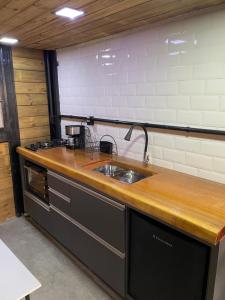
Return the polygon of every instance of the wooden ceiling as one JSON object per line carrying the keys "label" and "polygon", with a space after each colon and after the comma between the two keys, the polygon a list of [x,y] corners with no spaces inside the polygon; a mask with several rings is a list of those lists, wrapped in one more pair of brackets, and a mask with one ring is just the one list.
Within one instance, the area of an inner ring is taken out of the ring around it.
{"label": "wooden ceiling", "polygon": [[[44,49],[53,49],[62,48],[71,45],[75,45],[117,33],[151,23],[156,22],[187,13],[209,7],[214,7],[219,5],[225,3],[225,0],[126,0],[72,0],[68,1],[62,0],[0,0],[0,36],[10,36],[18,38],[20,42],[20,46],[31,48]],[[67,7],[84,10],[85,15],[72,21],[66,18],[58,17],[53,13],[61,7]]]}

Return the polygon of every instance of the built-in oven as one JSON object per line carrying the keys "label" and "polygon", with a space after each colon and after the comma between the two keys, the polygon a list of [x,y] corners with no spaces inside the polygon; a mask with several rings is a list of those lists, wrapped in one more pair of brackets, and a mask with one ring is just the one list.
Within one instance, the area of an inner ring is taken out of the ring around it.
{"label": "built-in oven", "polygon": [[47,169],[46,169],[35,164],[30,162],[26,162],[24,166],[25,169],[26,187],[28,191],[36,196],[42,201],[48,205],[49,205],[48,187],[47,176]]}

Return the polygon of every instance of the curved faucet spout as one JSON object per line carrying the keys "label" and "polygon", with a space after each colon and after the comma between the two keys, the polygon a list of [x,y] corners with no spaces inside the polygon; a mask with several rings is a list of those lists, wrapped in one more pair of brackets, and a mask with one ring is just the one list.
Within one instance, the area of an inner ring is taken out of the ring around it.
{"label": "curved faucet spout", "polygon": [[131,137],[134,127],[138,126],[142,128],[145,134],[145,142],[144,153],[143,160],[145,164],[148,164],[149,162],[149,157],[147,153],[148,147],[148,135],[147,130],[145,126],[140,124],[139,126],[139,124],[137,125],[136,124],[132,125],[129,129],[129,130],[124,138],[126,141],[130,141]]}

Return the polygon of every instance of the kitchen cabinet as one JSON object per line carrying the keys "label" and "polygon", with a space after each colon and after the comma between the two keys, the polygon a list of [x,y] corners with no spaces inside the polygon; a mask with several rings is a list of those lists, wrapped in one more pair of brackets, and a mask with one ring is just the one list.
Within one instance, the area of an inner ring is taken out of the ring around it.
{"label": "kitchen cabinet", "polygon": [[84,227],[54,207],[51,207],[51,214],[52,229],[51,234],[69,250],[94,273],[98,276],[115,291],[123,297],[125,294],[125,255],[116,251],[113,247],[106,243]]}
{"label": "kitchen cabinet", "polygon": [[45,229],[57,240],[104,282],[115,291],[124,299],[141,300],[149,299],[154,300],[224,300],[225,252],[225,239],[221,240],[216,246],[195,237],[191,234],[183,233],[178,229],[153,218],[148,214],[144,214],[106,195],[99,192],[95,189],[47,168],[47,175],[49,198],[49,202],[45,203],[27,189],[23,167],[25,159],[21,158],[25,210],[30,214],[33,219]]}
{"label": "kitchen cabinet", "polygon": [[[97,192],[89,188],[52,171],[48,171],[49,199],[49,204],[45,203],[34,194],[27,189],[25,168],[22,168],[25,210],[33,219],[53,236],[58,241],[73,254],[96,275],[121,296],[125,297],[125,264],[126,260],[125,247],[125,223],[126,211],[124,205]],[[21,165],[25,165],[23,159]]]}
{"label": "kitchen cabinet", "polygon": [[125,295],[125,206],[78,183],[70,180],[56,173],[49,171],[48,174],[49,194],[50,206],[50,212],[52,227],[51,234],[58,240],[97,275],[118,293],[123,296]]}
{"label": "kitchen cabinet", "polygon": [[50,207],[44,203],[34,195],[30,193],[27,191],[25,191],[24,194],[24,201],[26,212],[27,213],[31,216],[34,221],[35,221],[40,225],[46,230],[49,232],[51,232],[51,228],[52,228],[51,224],[50,215]]}
{"label": "kitchen cabinet", "polygon": [[176,231],[137,212],[131,210],[130,217],[130,235],[129,258],[129,285],[128,292],[134,299],[145,300],[147,294],[149,299],[158,300],[164,300],[168,299],[175,300],[204,300],[206,295],[206,286],[210,249],[209,247]]}
{"label": "kitchen cabinet", "polygon": [[48,176],[49,191],[50,203],[52,204],[77,221],[103,239],[108,243],[122,252],[125,252],[125,205],[121,204],[120,203],[74,181],[68,179],[56,173],[49,171]]}

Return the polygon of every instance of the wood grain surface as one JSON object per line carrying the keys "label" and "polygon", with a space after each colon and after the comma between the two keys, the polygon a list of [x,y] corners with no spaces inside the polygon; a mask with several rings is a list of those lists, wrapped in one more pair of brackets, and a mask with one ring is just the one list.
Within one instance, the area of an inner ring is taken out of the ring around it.
{"label": "wood grain surface", "polygon": [[[216,7],[225,2],[222,0],[184,0],[180,1],[174,0],[75,0],[9,0],[0,2],[0,34],[19,38],[21,46],[25,47],[43,49],[54,49],[82,43],[99,38],[104,37],[130,29],[172,18],[189,13],[198,12],[202,9],[212,7]],[[56,16],[55,12],[64,6],[84,11],[84,16],[73,20]],[[19,67],[23,64],[28,68],[32,67],[33,62],[21,59],[24,57],[18,52],[20,59],[18,62]],[[38,53],[32,55],[32,59],[39,59]],[[39,64],[40,71],[43,66]]]}
{"label": "wood grain surface", "polygon": [[8,147],[8,143],[0,143],[0,223],[1,223],[10,218],[14,216],[15,216],[14,200],[12,183],[11,172],[10,161]]}
{"label": "wood grain surface", "polygon": [[[122,157],[111,156],[97,153],[92,157],[91,154],[80,151],[74,151],[63,148],[57,148],[35,152],[20,147],[16,150],[23,156],[29,158],[45,166],[50,169],[72,178],[90,186],[126,204],[177,228],[215,246],[225,236],[225,185],[202,179],[163,168],[151,165],[146,167],[140,162]],[[139,171],[149,175],[153,173],[155,174],[152,176],[130,185],[123,183],[93,171],[93,169],[111,160],[119,165],[131,167]]]}
{"label": "wood grain surface", "polygon": [[15,89],[17,101],[17,106],[19,122],[21,145],[29,144],[38,141],[43,141],[48,140],[50,135],[49,124],[48,107],[47,98],[46,81],[44,68],[43,51],[34,49],[14,48],[12,53],[13,59]]}

